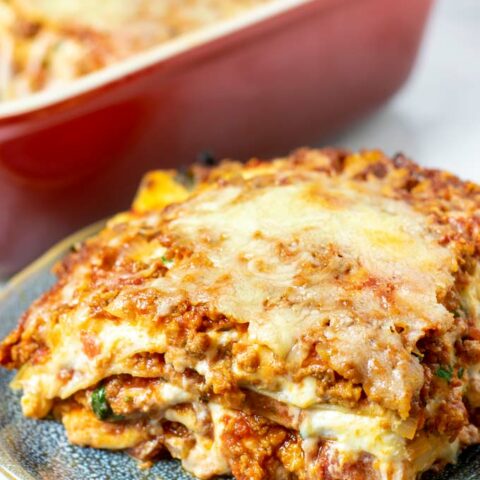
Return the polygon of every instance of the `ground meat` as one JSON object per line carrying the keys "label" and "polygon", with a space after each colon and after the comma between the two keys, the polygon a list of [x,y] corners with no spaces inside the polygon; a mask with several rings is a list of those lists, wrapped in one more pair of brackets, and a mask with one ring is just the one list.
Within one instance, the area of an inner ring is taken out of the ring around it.
{"label": "ground meat", "polygon": [[365,454],[360,455],[357,461],[341,464],[338,459],[338,451],[328,442],[320,446],[313,470],[319,479],[324,480],[364,480],[367,478],[371,480],[379,479],[378,473],[373,467],[373,457],[369,455]]}
{"label": "ground meat", "polygon": [[226,421],[224,432],[222,436],[224,450],[223,452],[227,459],[233,474],[237,480],[290,479],[303,478],[303,455],[300,445],[301,441],[299,435],[257,415],[249,416],[242,413],[238,413],[229,417]]}

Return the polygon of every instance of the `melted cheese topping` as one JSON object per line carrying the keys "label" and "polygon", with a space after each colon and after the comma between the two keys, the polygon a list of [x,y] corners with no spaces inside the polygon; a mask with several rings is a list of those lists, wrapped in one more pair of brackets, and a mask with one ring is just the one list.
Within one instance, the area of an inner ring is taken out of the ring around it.
{"label": "melted cheese topping", "polygon": [[[418,315],[420,322],[433,320],[447,324],[452,316],[436,301],[436,291],[448,288],[452,281],[450,269],[454,260],[448,250],[439,246],[427,231],[425,219],[402,203],[366,194],[350,186],[345,187],[305,183],[283,187],[272,187],[244,196],[242,190],[234,187],[206,193],[183,205],[170,225],[172,232],[192,242],[206,235],[220,242],[218,249],[205,244],[205,254],[212,263],[211,271],[202,269],[203,278],[194,278],[190,285],[184,282],[194,300],[214,302],[219,311],[228,316],[250,324],[251,339],[267,345],[280,355],[285,356],[292,348],[296,339],[314,325],[323,324],[328,317],[343,320],[338,301],[339,288],[333,283],[343,258],[359,265],[376,278],[393,283],[397,288],[399,300],[407,299],[410,308],[401,315]],[[339,253],[338,265],[324,267],[315,263],[315,254],[323,251],[331,245],[337,246]],[[379,299],[365,298],[358,314],[368,315],[382,310]],[[275,249],[280,241],[299,252],[283,263]],[[217,285],[220,279],[228,279],[209,296],[204,284]],[[309,267],[316,268],[309,278],[302,278],[302,270]],[[158,282],[158,289],[171,279],[167,277]],[[271,308],[264,308],[267,301],[272,303]],[[181,276],[172,278],[182,281]]]}
{"label": "melted cheese topping", "polygon": [[[451,271],[456,268],[452,252],[441,246],[429,232],[425,217],[413,211],[407,204],[363,191],[357,185],[341,183],[324,177],[314,182],[300,182],[294,185],[266,187],[249,191],[238,187],[207,190],[168,211],[167,234],[179,239],[179,244],[193,251],[193,257],[177,263],[165,276],[152,283],[166,302],[172,302],[172,292],[183,291],[191,304],[209,304],[212,309],[240,322],[248,323],[249,341],[267,346],[280,357],[286,358],[303,336],[316,330],[320,341],[316,351],[340,373],[347,372],[350,364],[355,365],[371,399],[382,399],[385,405],[407,404],[423,383],[423,373],[418,360],[410,354],[418,339],[433,325],[447,330],[454,318],[437,299],[438,294],[449,289],[453,282]],[[370,285],[383,286],[387,293],[381,296]],[[396,325],[402,325],[403,338],[395,332]],[[405,416],[408,410],[400,408],[401,414]]]}

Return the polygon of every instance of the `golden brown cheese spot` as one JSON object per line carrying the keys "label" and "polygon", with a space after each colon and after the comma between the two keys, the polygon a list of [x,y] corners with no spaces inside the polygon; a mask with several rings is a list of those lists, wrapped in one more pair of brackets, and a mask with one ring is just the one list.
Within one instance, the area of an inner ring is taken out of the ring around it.
{"label": "golden brown cheese spot", "polygon": [[404,232],[400,230],[396,232],[386,232],[383,230],[370,230],[366,232],[368,238],[372,243],[372,244],[378,248],[386,250],[395,255],[395,252],[404,251],[408,248],[412,240],[410,236]]}
{"label": "golden brown cheese spot", "polygon": [[325,189],[323,185],[317,183],[312,185],[308,185],[304,192],[303,197],[307,204],[317,204],[320,208],[328,210],[337,210],[348,209],[352,204],[352,199],[345,195],[339,190],[334,190],[330,191]]}
{"label": "golden brown cheese spot", "polygon": [[133,203],[133,209],[137,212],[145,212],[153,210],[160,210],[170,204],[185,200],[189,194],[185,187],[175,180],[175,172],[154,171],[147,174],[142,181],[139,191]]}

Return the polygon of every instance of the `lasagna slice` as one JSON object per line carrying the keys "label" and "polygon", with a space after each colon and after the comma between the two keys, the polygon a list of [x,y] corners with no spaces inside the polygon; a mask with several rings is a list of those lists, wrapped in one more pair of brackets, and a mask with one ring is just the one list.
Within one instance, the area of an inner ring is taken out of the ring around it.
{"label": "lasagna slice", "polygon": [[182,461],[185,470],[202,479],[233,473],[236,479],[413,480],[422,472],[454,461],[462,447],[479,442],[480,384],[480,267],[480,187],[443,172],[423,169],[400,155],[390,159],[377,150],[353,154],[335,150],[300,150],[289,157],[268,162],[254,159],[245,164],[227,161],[214,168],[194,168],[190,187],[174,172],[153,172],[146,177],[131,211],[115,216],[97,236],[86,241],[57,266],[58,283],[32,305],[0,348],[0,364],[18,370],[12,387],[23,390],[22,405],[24,415],[38,419],[53,413],[64,425],[71,443],[99,448],[124,450],[148,464],[166,451]]}

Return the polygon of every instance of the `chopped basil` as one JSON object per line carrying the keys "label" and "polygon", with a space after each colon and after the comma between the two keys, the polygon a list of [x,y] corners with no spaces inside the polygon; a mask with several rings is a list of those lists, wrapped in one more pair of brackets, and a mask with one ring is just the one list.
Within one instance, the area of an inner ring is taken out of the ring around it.
{"label": "chopped basil", "polygon": [[435,375],[447,381],[448,382],[450,382],[453,376],[453,370],[451,366],[441,366],[436,370]]}
{"label": "chopped basil", "polygon": [[162,256],[161,259],[164,265],[168,268],[172,266],[173,264],[173,260],[168,259],[164,256]]}
{"label": "chopped basil", "polygon": [[125,418],[123,416],[114,414],[114,413],[106,397],[105,386],[100,386],[92,393],[91,400],[91,406],[93,411],[99,420],[105,421],[107,420],[114,421],[122,420]]}
{"label": "chopped basil", "polygon": [[112,416],[113,412],[106,398],[105,386],[100,386],[92,393],[91,402],[91,406],[93,411],[97,417],[101,420],[105,420]]}
{"label": "chopped basil", "polygon": [[457,375],[459,379],[462,379],[464,374],[464,368],[462,367],[460,367],[457,372]]}

